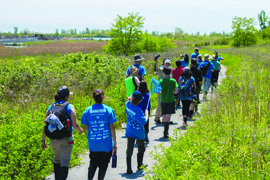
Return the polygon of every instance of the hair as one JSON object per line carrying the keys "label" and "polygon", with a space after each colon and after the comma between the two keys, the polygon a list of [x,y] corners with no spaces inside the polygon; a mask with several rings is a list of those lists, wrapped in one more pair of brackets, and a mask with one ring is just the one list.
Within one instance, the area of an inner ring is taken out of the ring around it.
{"label": "hair", "polygon": [[195,47],[194,50],[197,52],[199,52],[199,48]]}
{"label": "hair", "polygon": [[100,89],[96,89],[93,93],[93,97],[95,101],[95,103],[99,103],[98,104],[102,103],[103,99],[102,100],[102,95],[104,95],[104,92]]}
{"label": "hair", "polygon": [[184,58],[184,56],[186,55],[182,54],[181,53],[180,58]]}
{"label": "hair", "polygon": [[184,70],[184,71],[181,75],[181,77],[189,78],[193,75],[191,71],[189,70]]}
{"label": "hair", "polygon": [[136,106],[142,101],[140,100],[135,100],[132,96],[131,100],[131,104],[135,106]]}
{"label": "hair", "polygon": [[202,56],[199,55],[197,56],[198,60],[202,61]]}
{"label": "hair", "polygon": [[184,57],[185,64],[186,63],[190,62],[189,61],[189,55],[186,53]]}
{"label": "hair", "polygon": [[163,73],[166,75],[170,75],[171,71],[171,69],[169,68],[163,68]]}
{"label": "hair", "polygon": [[191,61],[192,66],[193,65],[197,65],[198,64],[196,58],[192,58]]}
{"label": "hair", "polygon": [[65,97],[61,97],[57,94],[55,94],[54,97],[55,101],[58,102],[61,100],[64,100]]}
{"label": "hair", "polygon": [[144,94],[149,93],[149,88],[148,90],[147,84],[145,80],[142,80],[139,84],[138,89],[137,90],[143,94],[141,95],[146,95]]}
{"label": "hair", "polygon": [[137,67],[133,66],[132,66],[129,71],[129,72],[128,76],[132,75],[132,74],[140,72],[139,71],[139,69]]}
{"label": "hair", "polygon": [[179,60],[178,59],[175,63],[177,67],[180,67],[181,65],[181,61]]}

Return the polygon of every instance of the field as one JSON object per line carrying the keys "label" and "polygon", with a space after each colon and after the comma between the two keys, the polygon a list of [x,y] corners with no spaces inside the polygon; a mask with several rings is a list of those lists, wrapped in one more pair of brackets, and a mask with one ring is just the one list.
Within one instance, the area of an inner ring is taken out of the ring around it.
{"label": "field", "polygon": [[[45,152],[40,148],[40,141],[42,134],[43,122],[48,105],[53,102],[53,97],[59,87],[66,84],[74,93],[69,101],[75,106],[78,122],[86,107],[94,103],[90,95],[95,88],[102,88],[105,92],[105,103],[114,109],[118,119],[117,127],[127,119],[124,110],[126,92],[124,84],[124,75],[128,66],[132,64],[133,57],[117,57],[94,51],[100,51],[105,42],[54,42],[50,43],[30,45],[26,48],[13,49],[0,47],[0,88],[0,151],[0,179],[41,179],[52,171],[52,152],[50,148]],[[156,175],[148,179],[241,179],[245,177],[249,179],[267,179],[269,170],[270,151],[269,130],[270,76],[269,72],[270,62],[269,46],[262,45],[247,48],[209,47],[201,47],[200,54],[213,53],[213,48],[219,51],[224,58],[223,64],[228,67],[227,78],[219,89],[216,98],[205,106],[202,117],[196,123],[196,127],[189,129],[185,137],[179,136],[172,144],[171,148],[164,150],[165,156],[161,156],[157,153],[153,156],[157,161],[157,165],[153,171]],[[72,157],[71,166],[78,164],[80,160],[78,155],[87,149],[86,134],[79,136],[75,131],[75,144]],[[169,57],[173,59],[172,67],[181,53],[192,53],[194,47],[179,47],[172,50],[160,53],[162,58]],[[141,55],[146,59],[143,63],[148,74],[146,80],[149,84],[154,71],[154,65],[153,56],[158,53],[145,53]],[[157,95],[152,95],[152,107],[155,108],[157,101]]]}

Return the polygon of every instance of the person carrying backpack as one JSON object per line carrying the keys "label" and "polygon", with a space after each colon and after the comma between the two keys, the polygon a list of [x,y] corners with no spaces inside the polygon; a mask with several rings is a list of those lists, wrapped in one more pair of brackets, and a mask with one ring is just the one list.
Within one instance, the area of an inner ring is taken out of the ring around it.
{"label": "person carrying backpack", "polygon": [[184,68],[189,66],[189,56],[186,52],[184,55],[184,59],[181,60],[181,66]]}
{"label": "person carrying backpack", "polygon": [[138,87],[140,82],[139,78],[137,77],[139,73],[139,72],[138,68],[133,66],[133,67],[130,68],[129,74],[127,78],[125,79],[125,83],[127,91],[127,97],[128,97],[136,90],[137,90]]}
{"label": "person carrying backpack", "polygon": [[68,173],[73,145],[73,137],[72,132],[73,128],[79,132],[79,134],[82,134],[83,130],[79,125],[76,120],[76,114],[75,109],[73,105],[67,102],[70,94],[72,94],[66,86],[63,86],[58,89],[57,93],[54,97],[56,102],[50,105],[46,113],[46,118],[45,122],[46,124],[43,129],[43,137],[41,141],[43,150],[46,150],[47,146],[45,141],[46,137],[50,137],[50,145],[54,153],[54,172],[56,180],[66,180]]}
{"label": "person carrying backpack", "polygon": [[142,64],[142,60],[145,59],[140,55],[138,54],[134,56],[134,60],[132,61],[134,61],[134,65],[128,67],[127,71],[126,72],[126,77],[130,76],[129,75],[129,72],[132,66],[133,68],[134,66],[138,68],[139,70],[139,72],[138,77],[140,81],[143,80],[144,80],[144,76],[146,76],[146,71],[144,67],[145,66],[140,65]]}
{"label": "person carrying backpack", "polygon": [[213,64],[214,68],[214,72],[212,72],[211,77],[211,82],[212,88],[210,89],[216,88],[217,86],[219,74],[221,67],[220,63],[217,59],[215,54],[214,56],[213,54],[211,62]]}
{"label": "person carrying backpack", "polygon": [[193,98],[195,108],[195,112],[197,112],[198,108],[198,104],[200,103],[199,96],[201,88],[202,80],[202,78],[201,71],[197,68],[198,64],[196,59],[194,57],[192,60],[191,58],[191,63],[190,70],[192,73],[195,80],[196,88],[196,93],[195,91],[196,97]]}
{"label": "person carrying backpack", "polygon": [[100,180],[104,180],[106,172],[112,155],[117,149],[116,136],[114,124],[117,120],[113,109],[106,105],[102,104],[104,97],[104,92],[100,89],[96,89],[93,93],[93,99],[95,100],[95,104],[87,108],[84,112],[81,119],[81,123],[85,125],[85,129],[88,133],[87,137],[88,141],[90,164],[88,170],[88,180],[93,180],[97,167],[99,167],[98,178]]}
{"label": "person carrying backpack", "polygon": [[203,92],[204,92],[203,96],[203,100],[206,101],[207,97],[207,92],[208,94],[209,89],[211,86],[211,73],[214,72],[214,67],[210,61],[209,63],[209,55],[207,54],[204,55],[204,60],[199,66],[199,68],[201,72],[202,76],[202,80]]}
{"label": "person carrying backpack", "polygon": [[[182,61],[178,60],[175,62],[177,67],[173,69],[172,73],[172,77],[176,80],[177,84],[179,83],[179,79],[184,70],[185,69],[181,66],[181,62]],[[176,103],[175,101],[176,107],[175,106],[176,110],[179,108],[180,108],[180,99],[178,94],[178,92],[176,96],[175,94]]]}
{"label": "person carrying backpack", "polygon": [[[183,126],[187,126],[187,119],[191,119],[191,118],[193,114],[193,110],[190,110],[190,107],[193,102],[194,90],[195,92],[196,87],[195,80],[189,67],[185,67],[185,69],[183,73],[181,75],[179,81],[179,94],[182,104]],[[195,95],[196,97],[196,94]]]}
{"label": "person carrying backpack", "polygon": [[[197,57],[201,56],[202,58],[202,56],[199,52],[199,48],[195,47],[194,49],[194,53],[192,53],[190,58],[192,58],[190,59],[195,58],[198,62],[199,58]],[[199,61],[198,64],[200,63]]]}

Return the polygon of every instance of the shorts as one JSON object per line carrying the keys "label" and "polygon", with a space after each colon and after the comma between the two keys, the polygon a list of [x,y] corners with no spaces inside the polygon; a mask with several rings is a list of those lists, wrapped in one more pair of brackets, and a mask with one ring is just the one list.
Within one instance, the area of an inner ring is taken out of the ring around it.
{"label": "shorts", "polygon": [[174,102],[166,103],[162,103],[161,101],[162,115],[171,114],[175,114],[175,100]]}
{"label": "shorts", "polygon": [[204,76],[202,80],[203,86],[203,90],[204,92],[208,92],[210,88],[211,84],[211,79],[205,77]]}

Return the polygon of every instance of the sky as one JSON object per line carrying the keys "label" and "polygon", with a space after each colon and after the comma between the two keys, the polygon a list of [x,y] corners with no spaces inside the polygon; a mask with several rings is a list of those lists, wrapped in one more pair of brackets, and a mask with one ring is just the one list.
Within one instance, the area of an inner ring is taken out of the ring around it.
{"label": "sky", "polygon": [[[77,31],[85,30],[87,27],[91,29],[109,29],[118,15],[127,17],[129,12],[139,13],[144,19],[144,30],[148,30],[148,32],[156,31],[163,32],[174,32],[176,27],[180,28],[186,33],[195,33],[200,32],[200,34],[215,32],[225,32],[227,33],[232,31],[231,27],[233,16],[253,18],[257,21],[257,15],[261,10],[265,10],[266,15],[270,17],[270,0],[181,0],[0,0],[0,32],[14,32],[14,27],[18,27],[19,32],[27,28],[30,32],[51,33],[55,33],[56,29],[77,29]],[[259,24],[255,25],[259,30]]]}

